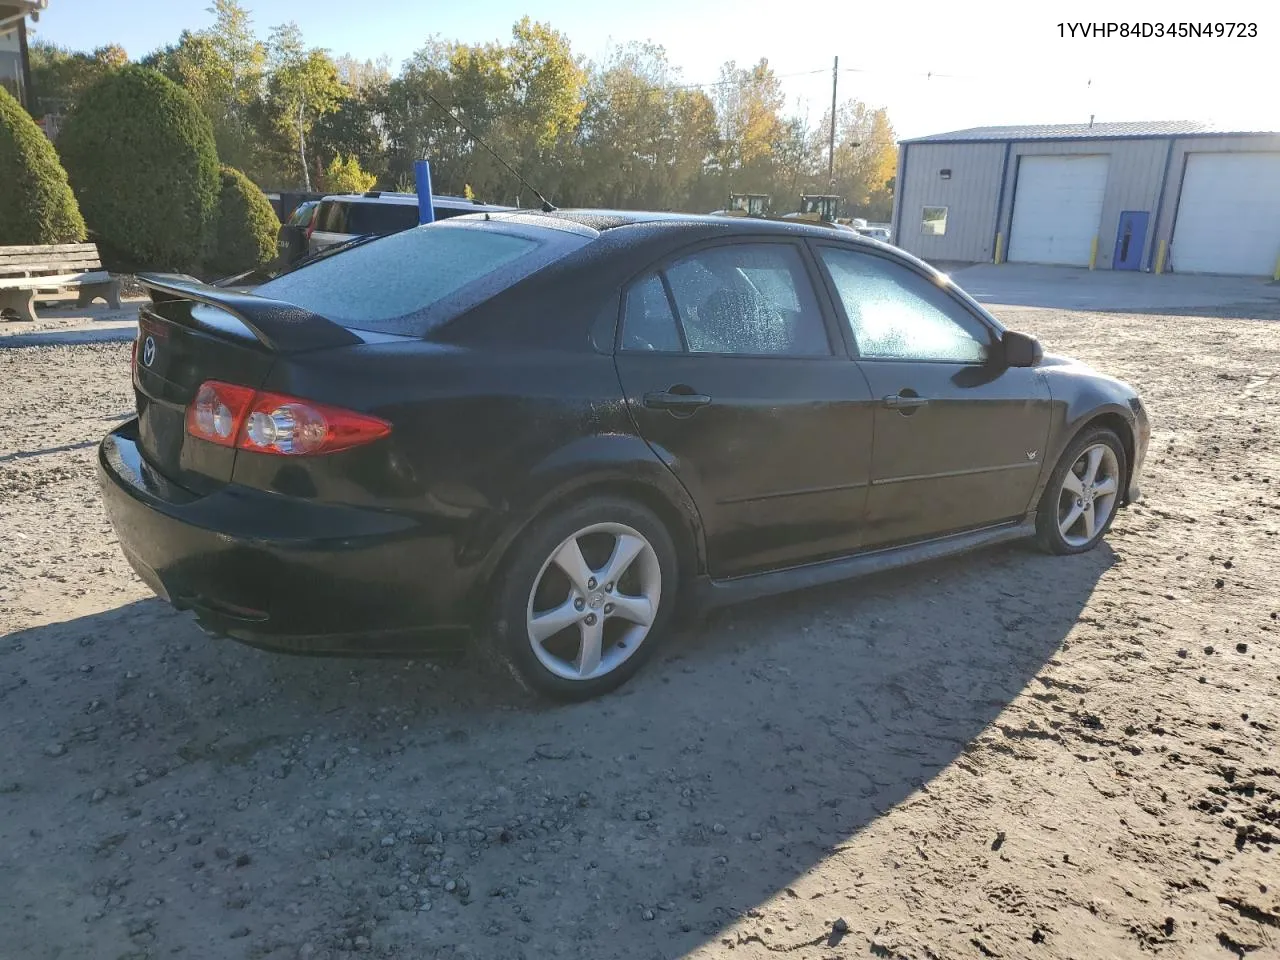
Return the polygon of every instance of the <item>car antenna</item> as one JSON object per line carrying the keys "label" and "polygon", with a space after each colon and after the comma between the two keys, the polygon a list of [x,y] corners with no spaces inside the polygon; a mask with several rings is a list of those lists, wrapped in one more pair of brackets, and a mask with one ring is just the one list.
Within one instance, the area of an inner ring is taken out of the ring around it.
{"label": "car antenna", "polygon": [[461,127],[465,133],[488,152],[519,180],[522,185],[530,190],[542,203],[542,211],[548,213],[556,211],[556,207],[552,204],[500,155],[491,148],[449,109],[429,92],[424,95],[442,111]]}

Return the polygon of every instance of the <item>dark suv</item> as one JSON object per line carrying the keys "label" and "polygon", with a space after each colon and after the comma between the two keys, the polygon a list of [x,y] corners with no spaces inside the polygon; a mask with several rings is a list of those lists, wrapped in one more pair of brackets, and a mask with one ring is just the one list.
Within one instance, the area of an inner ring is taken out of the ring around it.
{"label": "dark suv", "polygon": [[[416,194],[371,192],[360,195],[335,195],[321,200],[308,228],[306,252],[313,253],[360,236],[393,234],[419,225],[418,198]],[[440,220],[471,213],[507,211],[511,208],[483,204],[460,197],[433,196],[434,218]]]}
{"label": "dark suv", "polygon": [[278,262],[283,265],[292,265],[307,255],[307,236],[320,204],[320,200],[310,200],[299,204],[282,224],[278,232],[277,245]]}

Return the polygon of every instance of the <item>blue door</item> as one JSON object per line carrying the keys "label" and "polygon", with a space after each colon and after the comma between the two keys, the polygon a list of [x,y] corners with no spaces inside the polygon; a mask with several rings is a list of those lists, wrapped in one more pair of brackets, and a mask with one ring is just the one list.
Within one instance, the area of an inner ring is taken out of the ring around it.
{"label": "blue door", "polygon": [[1140,267],[1149,217],[1148,211],[1125,211],[1120,214],[1118,230],[1113,261],[1113,270],[1138,270]]}

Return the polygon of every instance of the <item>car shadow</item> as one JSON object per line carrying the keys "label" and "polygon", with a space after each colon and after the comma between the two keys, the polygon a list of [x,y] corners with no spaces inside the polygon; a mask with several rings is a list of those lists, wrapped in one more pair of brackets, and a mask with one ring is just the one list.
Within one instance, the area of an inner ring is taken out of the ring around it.
{"label": "car shadow", "polygon": [[[258,837],[253,869],[307,906],[285,918],[268,895],[231,915],[175,888],[170,902],[177,915],[211,911],[204,929],[278,926],[336,949],[366,935],[390,956],[428,956],[469,943],[474,956],[540,956],[554,943],[589,956],[679,956],[719,937],[738,917],[791,887],[848,840],[951,766],[1045,667],[1079,619],[1098,580],[1117,559],[1108,546],[1078,557],[1048,557],[1017,544],[731,609],[680,635],[622,691],[592,703],[564,706],[528,699],[484,669],[459,662],[309,659],[269,654],[202,635],[185,616],[152,599],[4,638],[11,682],[0,690],[0,716],[56,717],[98,699],[93,743],[30,722],[26,737],[0,744],[0,767],[22,773],[18,791],[0,794],[0,849],[18,843],[18,825],[3,827],[17,799],[52,825],[72,823],[114,834],[128,808],[160,818],[178,802],[204,831]],[[9,879],[39,891],[39,873],[57,871],[90,884],[111,865],[70,863],[79,850],[27,838],[31,812],[22,822],[23,868]],[[31,943],[58,944],[70,923],[32,897],[22,905]],[[67,736],[74,769],[39,754],[42,743]],[[184,926],[165,927],[164,913],[154,929],[159,947],[182,944]],[[457,879],[449,892],[426,879],[433,872]]]}

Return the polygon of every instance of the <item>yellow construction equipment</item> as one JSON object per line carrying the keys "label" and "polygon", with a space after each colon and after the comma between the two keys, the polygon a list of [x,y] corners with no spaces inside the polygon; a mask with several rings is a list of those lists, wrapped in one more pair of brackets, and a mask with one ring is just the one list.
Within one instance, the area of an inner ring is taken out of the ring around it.
{"label": "yellow construction equipment", "polygon": [[721,215],[754,217],[761,218],[768,216],[771,196],[766,194],[733,193],[730,194],[727,209],[714,212]]}
{"label": "yellow construction equipment", "polygon": [[802,194],[799,213],[794,219],[803,219],[831,223],[837,220],[841,197],[837,195],[818,195]]}

